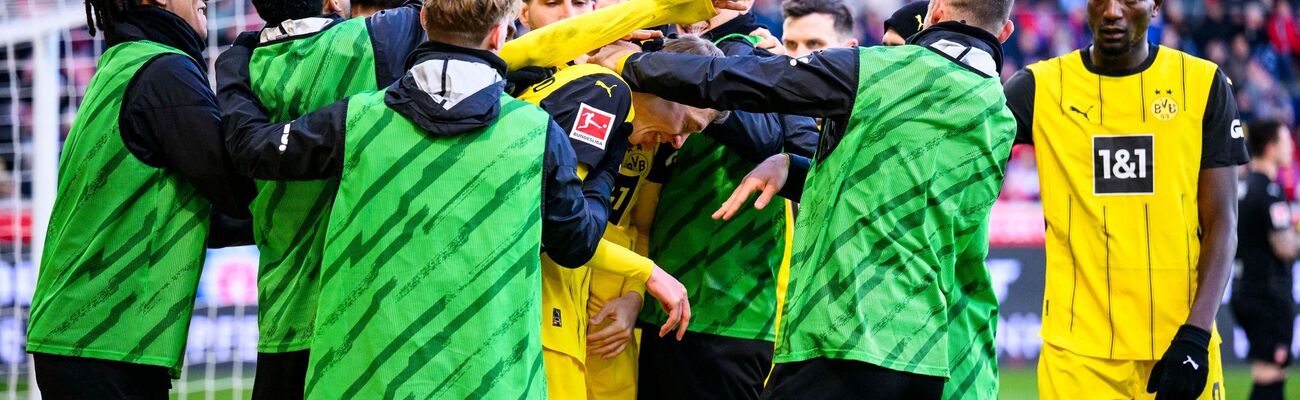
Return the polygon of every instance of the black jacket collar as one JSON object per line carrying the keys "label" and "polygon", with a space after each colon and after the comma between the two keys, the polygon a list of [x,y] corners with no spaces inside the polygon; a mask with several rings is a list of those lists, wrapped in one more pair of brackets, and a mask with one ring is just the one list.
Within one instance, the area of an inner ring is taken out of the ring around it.
{"label": "black jacket collar", "polygon": [[[996,67],[991,76],[996,76],[1002,70],[1003,58],[1001,43],[993,34],[985,30],[956,21],[947,21],[933,25],[911,37],[907,43],[927,47],[937,51],[934,45],[942,41],[952,42],[985,52],[991,56]],[[956,57],[939,51],[944,55],[959,61],[962,57]],[[990,75],[987,71],[975,71],[985,75]],[[971,66],[964,63],[968,68]]]}
{"label": "black jacket collar", "polygon": [[755,16],[751,14],[742,14],[731,20],[713,28],[701,35],[703,39],[713,42],[732,34],[748,35],[755,30],[764,26],[758,24]]}
{"label": "black jacket collar", "polygon": [[152,6],[139,6],[128,11],[123,19],[119,21],[105,33],[107,41],[110,46],[130,41],[148,40],[175,48],[185,53],[195,60],[202,70],[206,72],[206,65],[203,61],[202,52],[205,46],[198,33],[193,30],[188,23],[178,16],[161,8]]}

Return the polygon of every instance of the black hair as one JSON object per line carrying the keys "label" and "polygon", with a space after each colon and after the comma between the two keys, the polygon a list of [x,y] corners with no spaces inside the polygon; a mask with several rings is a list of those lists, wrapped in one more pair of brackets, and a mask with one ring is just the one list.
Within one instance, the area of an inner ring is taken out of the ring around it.
{"label": "black hair", "polygon": [[269,25],[278,25],[286,20],[290,20],[314,17],[322,14],[323,4],[323,0],[252,0],[252,4],[260,17]]}
{"label": "black hair", "polygon": [[1265,120],[1258,120],[1250,122],[1247,128],[1246,139],[1247,147],[1251,156],[1254,157],[1262,156],[1267,146],[1277,142],[1283,125],[1280,121],[1271,119]]}
{"label": "black hair", "polygon": [[97,30],[101,32],[111,30],[118,20],[122,18],[133,6],[132,0],[84,0],[86,12],[87,22],[90,36],[96,36]]}
{"label": "black hair", "polygon": [[782,4],[782,14],[785,19],[802,17],[817,13],[826,14],[832,16],[834,21],[834,29],[842,35],[852,35],[853,29],[853,16],[849,7],[841,0],[785,0]]}

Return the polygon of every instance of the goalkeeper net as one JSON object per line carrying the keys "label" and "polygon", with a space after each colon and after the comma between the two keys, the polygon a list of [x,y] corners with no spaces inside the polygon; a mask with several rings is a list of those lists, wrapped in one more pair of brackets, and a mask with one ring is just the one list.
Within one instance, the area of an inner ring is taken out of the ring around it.
{"label": "goalkeeper net", "polygon": [[[24,352],[26,326],[47,222],[56,192],[59,151],[105,45],[102,35],[91,37],[87,33],[84,4],[79,0],[0,0],[0,400],[38,398],[30,357]],[[240,399],[249,397],[256,356],[256,300],[257,252],[252,247],[209,251],[190,328],[182,377],[173,383],[173,399]],[[210,71],[218,55],[241,31],[261,28],[262,23],[247,0],[210,0],[207,8],[208,34],[206,56]]]}

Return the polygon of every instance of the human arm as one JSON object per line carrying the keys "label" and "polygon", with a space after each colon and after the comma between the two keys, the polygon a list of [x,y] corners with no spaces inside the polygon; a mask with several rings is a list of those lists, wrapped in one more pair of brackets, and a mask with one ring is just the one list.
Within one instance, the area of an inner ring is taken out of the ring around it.
{"label": "human arm", "polygon": [[531,66],[552,67],[562,65],[623,37],[639,29],[675,23],[688,24],[710,19],[721,9],[746,11],[749,7],[740,1],[715,0],[631,0],[567,19],[535,30],[506,43],[499,54],[511,70]]}
{"label": "human arm", "polygon": [[1158,393],[1157,398],[1195,398],[1201,394],[1208,378],[1208,370],[1197,366],[1208,363],[1207,353],[1214,321],[1230,276],[1237,243],[1237,166],[1248,162],[1234,98],[1227,80],[1221,72],[1216,71],[1207,100],[1202,130],[1202,156],[1197,190],[1198,216],[1201,232],[1201,249],[1197,264],[1197,284],[1188,318],[1175,335],[1171,344],[1153,369],[1147,387],[1148,392]]}
{"label": "human arm", "polygon": [[173,171],[189,182],[217,209],[234,217],[245,218],[250,216],[248,205],[257,192],[252,181],[239,175],[227,152],[222,139],[221,118],[216,99],[207,85],[207,80],[194,61],[183,55],[167,54],[156,57],[139,70],[126,89],[119,119],[121,137],[127,150],[144,164]]}
{"label": "human arm", "polygon": [[238,42],[219,57],[217,63],[217,99],[221,107],[221,130],[224,134],[225,146],[238,173],[257,179],[278,180],[303,180],[322,179],[340,174],[343,162],[343,145],[346,121],[347,99],[287,122],[273,122],[253,91],[248,71],[248,62],[252,48]]}
{"label": "human arm", "polygon": [[546,133],[546,146],[543,157],[543,213],[542,246],[553,261],[566,268],[577,268],[587,263],[593,256],[604,233],[610,209],[609,200],[614,178],[605,172],[593,173],[584,180],[579,177],[576,157],[564,130],[552,121]]}
{"label": "human arm", "polygon": [[849,115],[856,100],[859,74],[859,50],[855,48],[840,48],[821,51],[799,59],[784,57],[736,56],[723,58],[679,53],[634,53],[638,48],[625,43],[605,47],[595,58],[596,62],[619,72],[635,91],[650,93],[667,100],[697,107],[724,110],[741,110],[760,113],[775,112],[815,117],[840,117]]}
{"label": "human arm", "polygon": [[1004,92],[1007,102],[1007,106],[1014,116],[1017,123],[1017,130],[1014,144],[1032,144],[1033,107],[1035,92],[1035,80],[1031,70],[1025,69],[1014,74],[1004,85]]}

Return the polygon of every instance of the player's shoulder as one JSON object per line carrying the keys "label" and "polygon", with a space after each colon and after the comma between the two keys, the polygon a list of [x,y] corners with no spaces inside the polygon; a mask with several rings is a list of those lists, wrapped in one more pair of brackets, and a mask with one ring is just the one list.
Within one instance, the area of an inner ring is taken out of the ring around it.
{"label": "player's shoulder", "polygon": [[1163,63],[1178,64],[1179,68],[1184,68],[1189,72],[1194,71],[1213,74],[1218,69],[1218,65],[1212,61],[1202,58],[1180,50],[1161,45],[1158,46],[1156,63]]}

